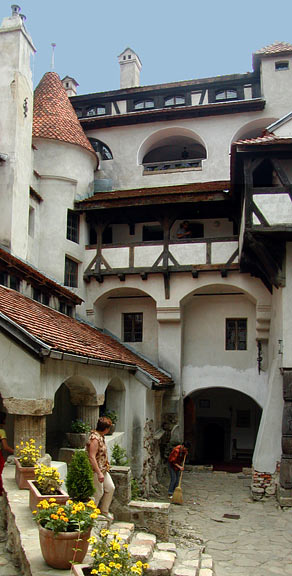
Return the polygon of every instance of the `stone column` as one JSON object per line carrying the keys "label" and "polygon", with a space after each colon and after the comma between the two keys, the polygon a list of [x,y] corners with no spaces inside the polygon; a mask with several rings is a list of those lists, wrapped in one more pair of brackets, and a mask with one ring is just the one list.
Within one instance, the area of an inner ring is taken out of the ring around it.
{"label": "stone column", "polygon": [[36,441],[36,447],[42,445],[42,455],[44,455],[46,448],[46,415],[52,413],[53,405],[53,401],[48,399],[37,399],[39,400],[29,399],[3,398],[3,403],[8,413],[14,415],[14,445],[18,445],[21,441],[25,442],[32,438]]}
{"label": "stone column", "polygon": [[99,416],[99,405],[95,406],[85,406],[81,405],[83,406],[77,406],[77,418],[89,423],[92,429],[95,429]]}

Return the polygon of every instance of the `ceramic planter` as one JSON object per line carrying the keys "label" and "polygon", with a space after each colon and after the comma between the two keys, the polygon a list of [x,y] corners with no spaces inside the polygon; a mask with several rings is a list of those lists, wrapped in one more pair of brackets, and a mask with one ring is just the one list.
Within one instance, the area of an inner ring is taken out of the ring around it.
{"label": "ceramic planter", "polygon": [[[39,533],[40,545],[44,560],[50,567],[58,569],[67,570],[71,569],[71,561],[80,563],[83,561],[89,547],[88,539],[90,536],[91,528],[85,532],[81,533],[77,532],[62,532],[57,534],[38,525]],[[78,549],[76,553],[74,549]]]}
{"label": "ceramic planter", "polygon": [[72,448],[80,449],[85,447],[86,443],[87,442],[89,437],[89,433],[75,433],[69,432],[71,433],[66,433],[66,438],[69,445]]}
{"label": "ceramic planter", "polygon": [[59,487],[58,494],[53,494],[47,495],[41,494],[36,486],[36,480],[27,480],[30,493],[29,496],[29,506],[32,511],[36,510],[37,505],[40,501],[45,499],[47,500],[52,497],[55,498],[57,503],[61,505],[61,504],[65,504],[68,499],[69,499],[69,495],[63,490]]}
{"label": "ceramic planter", "polygon": [[29,489],[28,480],[32,480],[36,478],[35,477],[34,467],[24,467],[22,466],[17,458],[15,458],[15,466],[16,464],[15,473],[15,480],[19,489]]}

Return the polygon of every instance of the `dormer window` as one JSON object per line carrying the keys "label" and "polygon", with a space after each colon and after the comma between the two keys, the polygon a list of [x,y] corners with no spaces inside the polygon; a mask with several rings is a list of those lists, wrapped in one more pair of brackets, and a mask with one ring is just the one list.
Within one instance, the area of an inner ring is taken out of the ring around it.
{"label": "dormer window", "polygon": [[231,100],[237,99],[237,90],[233,89],[225,89],[227,90],[222,90],[216,91],[215,95],[215,99],[216,101]]}
{"label": "dormer window", "polygon": [[185,105],[185,97],[180,95],[181,96],[172,96],[165,98],[164,105],[165,106]]}
{"label": "dormer window", "polygon": [[135,110],[146,109],[154,108],[154,101],[151,99],[147,100],[146,100],[135,102],[134,104],[134,108]]}
{"label": "dormer window", "polygon": [[277,61],[279,62],[275,62],[275,70],[278,71],[288,70],[289,68],[289,62],[287,61]]}
{"label": "dormer window", "polygon": [[106,113],[106,111],[105,106],[101,105],[96,107],[88,108],[86,112],[86,116],[92,116],[105,115]]}

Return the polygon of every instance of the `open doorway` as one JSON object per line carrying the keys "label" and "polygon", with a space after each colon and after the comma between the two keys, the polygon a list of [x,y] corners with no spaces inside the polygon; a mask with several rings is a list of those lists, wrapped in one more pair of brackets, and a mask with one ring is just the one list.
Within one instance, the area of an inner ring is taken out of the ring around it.
{"label": "open doorway", "polygon": [[184,418],[185,442],[189,444],[189,460],[191,464],[199,464],[212,465],[213,469],[222,470],[238,471],[245,467],[251,466],[253,453],[256,441],[262,410],[252,398],[238,391],[221,388],[211,388],[194,392],[184,399]]}

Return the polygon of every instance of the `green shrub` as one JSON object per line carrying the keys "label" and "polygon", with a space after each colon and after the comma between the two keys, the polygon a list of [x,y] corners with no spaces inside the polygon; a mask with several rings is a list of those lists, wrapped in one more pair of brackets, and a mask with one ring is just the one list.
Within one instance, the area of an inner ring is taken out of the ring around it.
{"label": "green shrub", "polygon": [[113,465],[118,466],[125,466],[129,464],[126,450],[118,445],[119,444],[115,443],[111,454],[111,459],[110,463]]}
{"label": "green shrub", "polygon": [[138,500],[141,496],[141,492],[137,479],[133,478],[131,480],[131,499],[134,500]]}
{"label": "green shrub", "polygon": [[75,501],[81,501],[85,502],[89,500],[94,493],[93,472],[89,460],[87,452],[83,450],[76,450],[68,467],[68,471],[66,481],[66,485],[69,496]]}

